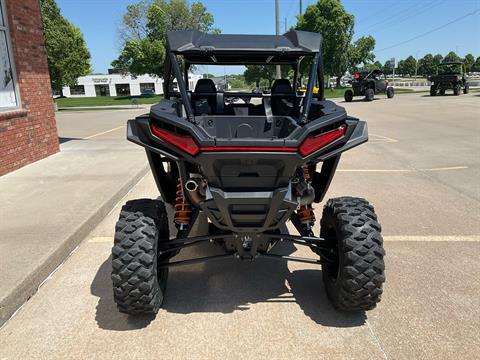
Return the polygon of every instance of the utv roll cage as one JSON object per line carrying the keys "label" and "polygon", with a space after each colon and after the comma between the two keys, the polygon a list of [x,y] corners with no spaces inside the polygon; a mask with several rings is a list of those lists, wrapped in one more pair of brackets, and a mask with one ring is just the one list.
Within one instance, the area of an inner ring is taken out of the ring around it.
{"label": "utv roll cage", "polygon": [[[165,65],[164,90],[165,98],[181,97],[187,118],[190,122],[195,123],[195,117],[189,92],[188,72],[193,65],[277,65],[290,66],[294,72],[293,84],[296,85],[299,78],[301,62],[309,58],[312,62],[305,95],[293,94],[281,94],[282,97],[294,96],[303,99],[299,104],[300,110],[299,123],[308,123],[308,115],[313,97],[324,100],[322,52],[322,35],[315,33],[296,31],[290,31],[283,35],[232,35],[224,34],[220,35],[203,33],[197,30],[185,30],[167,33],[167,55]],[[276,97],[272,94],[247,93],[241,92],[237,93],[229,92],[228,96],[256,98]],[[173,77],[177,80],[179,92],[173,91]],[[316,80],[320,84],[318,94],[313,93]]]}

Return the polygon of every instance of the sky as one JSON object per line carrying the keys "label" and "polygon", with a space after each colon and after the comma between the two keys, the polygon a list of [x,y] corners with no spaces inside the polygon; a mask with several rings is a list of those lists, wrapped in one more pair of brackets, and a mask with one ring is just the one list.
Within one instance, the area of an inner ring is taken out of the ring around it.
{"label": "sky", "polygon": [[[355,16],[355,30],[354,39],[366,35],[372,35],[376,39],[375,56],[382,63],[393,57],[400,60],[412,55],[419,58],[428,53],[445,55],[452,50],[461,56],[471,53],[476,57],[480,56],[480,0],[343,0],[342,3],[347,11]],[[106,73],[112,61],[118,56],[120,49],[117,32],[127,5],[136,0],[56,0],[63,15],[82,31],[92,56],[92,66],[94,73]],[[275,34],[274,0],[203,0],[204,5],[214,15],[216,27],[221,29],[222,33],[268,34]],[[294,25],[299,11],[300,0],[279,0],[281,31]],[[303,0],[303,10],[309,5],[314,4],[317,0]],[[218,75],[223,75],[223,71],[209,70]]]}

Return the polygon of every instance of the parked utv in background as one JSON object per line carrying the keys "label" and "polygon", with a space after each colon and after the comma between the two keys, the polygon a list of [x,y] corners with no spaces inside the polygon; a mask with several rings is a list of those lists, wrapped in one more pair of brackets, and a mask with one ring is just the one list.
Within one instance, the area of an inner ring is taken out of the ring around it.
{"label": "parked utv in background", "polygon": [[[292,31],[282,36],[268,35],[214,35],[192,30],[168,32],[164,82],[165,98],[147,114],[128,121],[127,139],[144,147],[162,200],[143,199],[130,201],[122,208],[116,228],[112,258],[112,275],[114,300],[120,311],[131,314],[156,313],[162,304],[166,290],[169,267],[222,259],[257,261],[287,260],[320,265],[327,294],[336,308],[345,311],[363,311],[373,309],[380,300],[384,281],[384,254],[381,228],[373,207],[366,200],[347,196],[330,199],[324,205],[319,234],[314,234],[315,215],[313,205],[323,201],[335,172],[342,152],[368,141],[367,123],[347,115],[344,108],[324,99],[323,86],[313,95],[314,84],[323,84],[322,37],[316,33]],[[281,65],[293,70],[293,79],[278,79],[273,82],[270,93],[218,92],[211,79],[200,79],[193,90],[189,88],[188,73],[192,66],[204,65],[237,66],[247,64],[270,66]],[[173,259],[183,248],[207,243],[217,251],[215,255],[183,260]],[[302,258],[280,253],[279,240],[311,249],[316,258]],[[305,95],[298,94],[291,85],[297,84],[302,61],[307,61],[310,70]],[[210,233],[205,236],[190,236],[193,225],[201,212],[210,220]],[[174,209],[173,221],[177,234],[171,239],[166,204]],[[286,229],[286,221],[291,221],[300,235],[290,235]],[[172,91],[174,78],[180,92]],[[236,102],[226,101],[230,98],[239,98]]]}
{"label": "parked utv in background", "polygon": [[469,85],[466,78],[465,71],[465,65],[461,62],[446,62],[440,64],[437,68],[437,74],[428,77],[428,80],[432,83],[430,89],[430,96],[436,96],[437,94],[445,95],[445,90],[453,89],[453,95],[460,95],[462,88],[465,95],[469,93]]}
{"label": "parked utv in background", "polygon": [[344,98],[346,102],[351,102],[354,96],[364,96],[366,101],[373,101],[375,94],[386,94],[389,99],[394,97],[394,88],[388,85],[388,81],[384,73],[379,70],[375,70],[369,71],[365,70],[354,74],[354,78],[351,82],[352,88],[345,91]]}

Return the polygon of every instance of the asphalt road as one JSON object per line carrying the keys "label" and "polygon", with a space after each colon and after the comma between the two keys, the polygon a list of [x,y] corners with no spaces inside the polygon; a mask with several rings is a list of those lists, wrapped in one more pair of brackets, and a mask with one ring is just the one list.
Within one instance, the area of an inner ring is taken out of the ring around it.
{"label": "asphalt road", "polygon": [[[371,103],[355,102],[345,105],[350,115],[368,120],[371,141],[345,154],[327,197],[350,195],[366,197],[374,204],[383,228],[386,252],[387,281],[382,302],[376,309],[365,314],[348,315],[336,312],[328,303],[323,287],[320,269],[306,264],[259,261],[248,263],[235,261],[215,262],[182,267],[171,270],[164,307],[155,318],[130,318],[117,312],[112,301],[110,278],[110,254],[114,225],[119,209],[118,205],[87,238],[77,250],[45,283],[38,292],[0,331],[0,359],[44,358],[48,359],[83,358],[228,359],[246,358],[293,359],[470,359],[477,358],[480,350],[480,242],[480,97],[476,94],[430,98],[422,95],[403,95],[390,100],[382,98]],[[62,137],[90,136],[109,130],[113,131],[97,136],[122,136],[124,131],[111,130],[122,125],[110,119],[129,116],[122,112],[103,112],[101,119],[85,132],[80,123],[64,128],[60,119]],[[158,195],[149,173],[129,194],[126,198],[154,197]],[[305,250],[286,247],[284,251],[306,256],[314,255]],[[206,253],[208,248],[183,253],[184,257]],[[317,206],[318,218],[322,207]]]}

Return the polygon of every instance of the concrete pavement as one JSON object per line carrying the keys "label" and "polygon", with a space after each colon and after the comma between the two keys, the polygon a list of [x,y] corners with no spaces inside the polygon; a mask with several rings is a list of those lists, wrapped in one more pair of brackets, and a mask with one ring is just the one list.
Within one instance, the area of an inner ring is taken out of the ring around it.
{"label": "concrete pavement", "polygon": [[[479,97],[474,95],[430,99],[421,95],[406,95],[390,100],[381,99],[370,103],[356,102],[344,105],[350,114],[369,121],[370,142],[344,154],[327,197],[349,195],[366,197],[374,204],[383,228],[386,252],[386,282],[383,300],[376,309],[365,314],[344,314],[336,312],[327,301],[319,268],[306,264],[259,261],[250,263],[227,261],[192,265],[171,269],[164,306],[156,317],[131,318],[117,312],[112,300],[110,278],[110,255],[114,226],[120,207],[127,199],[158,196],[151,174],[147,175],[87,237],[78,249],[0,331],[0,359],[128,358],[203,359],[271,358],[278,359],[464,359],[477,358],[480,350],[480,281],[480,186],[479,182],[480,152]],[[282,251],[300,256],[314,256],[309,250],[284,246]],[[182,257],[203,255],[213,251],[206,248],[181,252]],[[316,213],[320,219],[321,206],[317,206]]]}
{"label": "concrete pavement", "polygon": [[35,292],[38,286],[65,258],[147,171],[147,163],[142,149],[125,141],[125,121],[139,112],[121,111],[107,113],[97,112],[66,114],[57,114],[60,137],[62,141],[61,152],[43,160],[6,175],[0,178],[0,261],[0,325]]}

